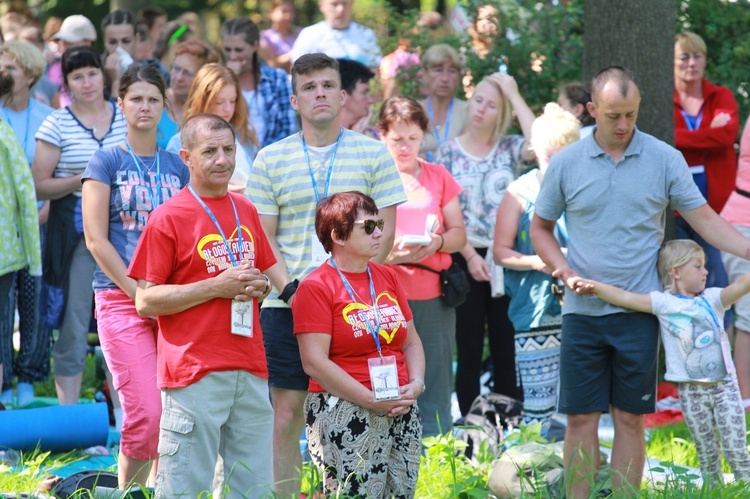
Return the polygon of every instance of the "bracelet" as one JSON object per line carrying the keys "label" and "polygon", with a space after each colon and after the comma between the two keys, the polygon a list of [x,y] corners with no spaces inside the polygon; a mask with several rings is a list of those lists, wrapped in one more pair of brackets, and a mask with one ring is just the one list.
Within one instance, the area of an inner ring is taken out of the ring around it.
{"label": "bracelet", "polygon": [[475,253],[468,258],[466,260],[467,263],[472,259],[477,256],[479,256],[479,254],[477,253]]}
{"label": "bracelet", "polygon": [[424,393],[426,387],[425,383],[423,379],[418,377],[415,377],[411,379],[410,378],[409,383],[418,382],[422,386],[422,390],[421,393]]}
{"label": "bracelet", "polygon": [[441,242],[439,247],[436,250],[436,252],[438,252],[443,248],[444,244],[444,238],[443,234],[438,234],[440,238]]}
{"label": "bracelet", "polygon": [[281,299],[284,303],[288,304],[292,297],[295,293],[299,284],[298,278],[293,280],[288,283],[287,284],[279,295],[279,299]]}

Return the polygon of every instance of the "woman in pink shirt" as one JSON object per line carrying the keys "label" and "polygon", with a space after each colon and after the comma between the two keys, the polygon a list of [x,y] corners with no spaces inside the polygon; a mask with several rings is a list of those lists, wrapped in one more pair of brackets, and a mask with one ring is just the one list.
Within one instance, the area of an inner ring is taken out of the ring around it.
{"label": "woman in pink shirt", "polygon": [[294,25],[295,9],[293,0],[274,0],[269,14],[272,24],[271,28],[261,31],[260,38],[259,55],[269,66],[283,69],[288,73],[291,69],[291,50],[300,31],[299,27]]}
{"label": "woman in pink shirt", "polygon": [[[742,233],[746,236],[750,236],[750,118],[746,123],[741,137],[739,161],[736,177],[735,189],[730,195],[721,212],[721,216],[731,223]],[[735,339],[735,363],[741,393],[746,409],[750,407],[750,296],[745,296],[734,304],[736,334]],[[742,275],[750,271],[750,261],[722,252],[722,257],[730,283],[735,281]]]}
{"label": "woman in pink shirt", "polygon": [[426,388],[419,401],[423,424],[423,436],[433,436],[452,428],[451,406],[453,346],[455,335],[455,309],[442,302],[439,272],[451,266],[451,253],[460,250],[466,243],[466,235],[458,197],[461,188],[444,166],[427,162],[418,157],[419,149],[430,121],[421,105],[413,99],[399,96],[388,99],[381,108],[379,119],[379,131],[397,166],[407,197],[407,202],[398,206],[396,232],[393,248],[386,261],[396,272],[406,292],[414,317],[414,324],[422,339],[426,362],[425,379]]}

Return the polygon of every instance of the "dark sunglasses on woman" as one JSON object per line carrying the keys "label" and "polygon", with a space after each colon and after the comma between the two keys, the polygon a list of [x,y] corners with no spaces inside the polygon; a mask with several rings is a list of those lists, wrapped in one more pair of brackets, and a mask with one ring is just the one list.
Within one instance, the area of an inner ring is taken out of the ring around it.
{"label": "dark sunglasses on woman", "polygon": [[363,224],[364,230],[367,235],[371,235],[374,231],[376,227],[380,230],[383,231],[385,221],[382,219],[377,220],[371,219],[367,219],[365,220],[356,220],[353,224]]}

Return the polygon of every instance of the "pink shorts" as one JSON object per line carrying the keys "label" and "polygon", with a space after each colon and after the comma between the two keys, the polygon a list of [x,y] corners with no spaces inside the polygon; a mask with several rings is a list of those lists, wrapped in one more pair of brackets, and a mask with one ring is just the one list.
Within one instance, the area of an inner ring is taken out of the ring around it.
{"label": "pink shorts", "polygon": [[124,455],[133,459],[147,461],[159,457],[157,452],[161,411],[161,399],[156,380],[156,356],[157,322],[150,318],[141,318],[136,311],[134,303],[124,292],[118,289],[98,290],[95,298],[99,337],[104,357],[112,374],[114,386],[118,393],[123,413],[122,432],[120,450]]}

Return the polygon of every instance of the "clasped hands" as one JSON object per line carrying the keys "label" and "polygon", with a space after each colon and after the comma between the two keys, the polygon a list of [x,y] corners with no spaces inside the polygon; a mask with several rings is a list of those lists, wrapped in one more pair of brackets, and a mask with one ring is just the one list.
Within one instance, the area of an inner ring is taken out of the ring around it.
{"label": "clasped hands", "polygon": [[219,287],[220,297],[243,301],[249,301],[255,298],[260,298],[266,289],[267,283],[265,278],[259,270],[248,263],[244,263],[235,267],[230,267],[215,277],[215,284]]}

